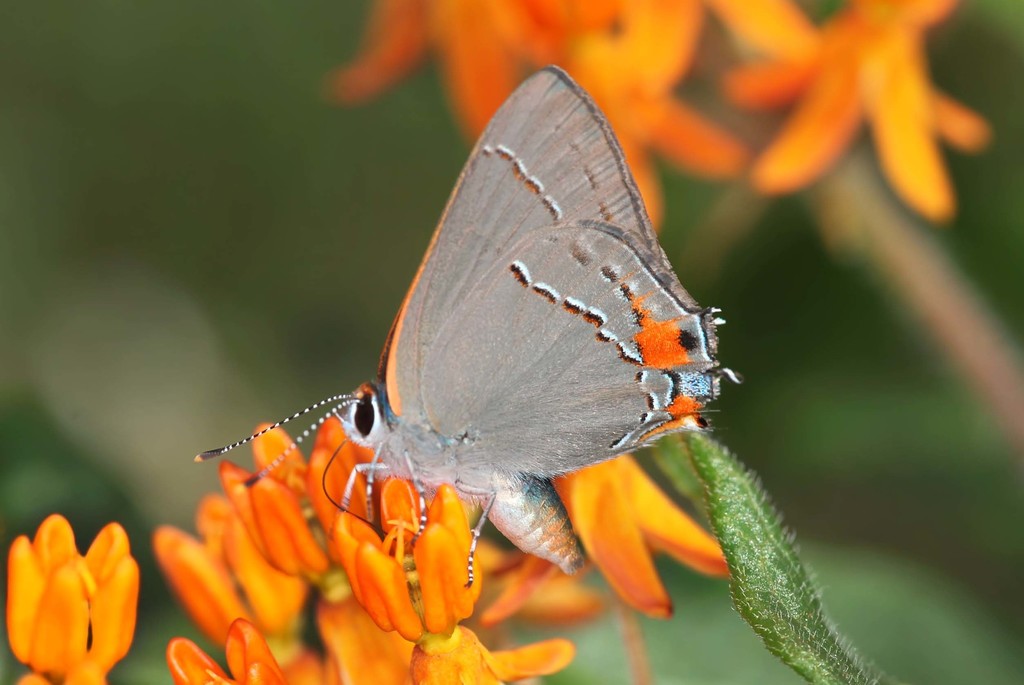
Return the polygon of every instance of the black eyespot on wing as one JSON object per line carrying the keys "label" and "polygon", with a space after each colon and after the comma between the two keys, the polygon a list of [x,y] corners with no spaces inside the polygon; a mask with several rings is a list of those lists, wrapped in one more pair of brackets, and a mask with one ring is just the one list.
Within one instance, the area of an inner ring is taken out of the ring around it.
{"label": "black eyespot on wing", "polygon": [[690,330],[680,329],[678,339],[680,344],[683,349],[689,352],[695,351],[697,348],[699,343],[697,338]]}

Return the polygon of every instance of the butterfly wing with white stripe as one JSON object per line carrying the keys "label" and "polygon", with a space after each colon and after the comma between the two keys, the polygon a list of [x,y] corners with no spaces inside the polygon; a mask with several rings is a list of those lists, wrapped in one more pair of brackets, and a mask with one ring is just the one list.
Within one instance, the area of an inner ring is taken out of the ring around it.
{"label": "butterfly wing with white stripe", "polygon": [[[623,399],[632,396],[645,405],[652,390],[636,381],[646,364],[628,357],[639,353],[640,312],[648,305],[653,323],[669,322],[687,331],[690,354],[665,369],[702,372],[714,366],[714,327],[703,324],[699,308],[679,283],[653,231],[617,141],[591,98],[562,71],[551,67],[526,81],[505,103],[480,138],[443,215],[419,274],[398,316],[381,365],[390,403],[403,421],[422,422],[443,435],[456,435],[492,423],[494,436],[529,423],[535,410],[564,420],[550,423],[558,431],[576,420],[594,427],[576,441],[579,455],[565,470],[576,467],[597,444],[605,450],[637,426],[643,411],[633,412]],[[614,343],[595,339],[599,331],[584,316],[571,313],[574,301],[622,314],[623,321]],[[652,401],[651,413],[672,403],[672,386],[682,388],[693,379],[667,377],[657,385],[665,400]],[[657,295],[637,304],[623,298],[624,282],[610,281],[601,268],[617,269],[615,279],[635,279],[635,298]],[[537,398],[535,407],[506,404],[502,412],[501,397]],[[530,271],[526,289],[511,269],[516,261]],[[545,377],[561,373],[566,381],[541,392]],[[622,452],[642,437],[642,432],[618,444],[614,451]],[[535,341],[519,335],[532,327],[544,330]],[[558,439],[550,434],[531,446],[553,445]],[[542,252],[558,245],[558,259]],[[546,286],[557,292],[544,295],[536,289]],[[589,398],[581,402],[570,401],[573,394]],[[600,388],[587,379],[601,378]],[[551,454],[550,463],[566,455]],[[568,263],[579,268],[568,274]],[[513,332],[498,343],[496,337]]]}

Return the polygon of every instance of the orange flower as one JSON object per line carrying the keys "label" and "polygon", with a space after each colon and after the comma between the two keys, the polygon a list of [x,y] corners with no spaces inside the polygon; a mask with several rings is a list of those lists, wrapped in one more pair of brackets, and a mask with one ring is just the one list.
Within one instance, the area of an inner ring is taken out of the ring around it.
{"label": "orange flower", "polygon": [[924,50],[925,29],[946,18],[955,7],[955,0],[854,0],[829,20],[813,48],[794,53],[769,55],[770,59],[738,69],[727,76],[724,88],[733,101],[751,107],[776,107],[799,99],[794,112],[775,139],[754,164],[752,183],[764,193],[791,192],[813,181],[834,164],[852,140],[863,118],[870,122],[883,170],[895,189],[907,204],[932,221],[946,221],[955,213],[955,197],[936,140],[939,136],[962,151],[977,152],[988,144],[991,129],[981,117],[938,91],[930,82]]}
{"label": "orange flower", "polygon": [[[340,422],[333,417],[320,425],[310,462],[306,463],[286,432],[280,428],[270,431],[254,441],[254,462],[257,471],[262,471],[284,454],[282,461],[254,483],[250,484],[253,473],[228,462],[219,465],[222,486],[260,551],[273,566],[284,573],[299,576],[316,585],[329,597],[332,593],[332,585],[344,580],[338,577],[337,561],[325,546],[325,533],[333,524],[338,509],[324,491],[325,482],[336,502],[355,463],[371,460],[373,453],[346,441]],[[350,509],[355,515],[366,516],[365,486],[357,481]],[[337,450],[337,457],[324,477],[328,464]]]}
{"label": "orange flower", "polygon": [[128,652],[134,632],[139,582],[139,568],[131,555],[127,535],[119,524],[111,523],[101,530],[84,556],[78,553],[70,523],[60,515],[51,515],[40,526],[33,541],[22,535],[13,542],[9,553],[7,623],[10,645],[16,657],[35,673],[23,677],[20,683],[38,685],[46,683],[106,683],[106,673]]}
{"label": "orange flower", "polygon": [[[429,47],[437,53],[448,92],[465,131],[473,138],[481,132],[493,113],[528,72],[553,62],[563,67],[591,93],[607,115],[618,135],[655,225],[661,217],[661,196],[649,150],[698,174],[714,178],[735,176],[746,166],[747,149],[724,130],[681,102],[672,92],[691,68],[704,13],[702,0],[492,0],[378,0],[373,5],[365,44],[354,62],[334,73],[331,88],[336,99],[348,103],[360,102],[391,86],[422,61]],[[779,0],[705,0],[726,21],[763,42],[788,28],[782,20],[766,27],[747,20],[747,6],[776,5]]]}
{"label": "orange flower", "polygon": [[556,484],[587,554],[601,570],[612,587],[628,604],[651,617],[668,617],[673,605],[653,565],[650,549],[666,552],[682,563],[701,572],[718,576],[728,575],[725,559],[716,541],[668,498],[649,478],[631,457],[627,455],[560,478]]}
{"label": "orange flower", "polygon": [[[372,682],[400,683],[406,680],[411,649],[407,642],[379,631],[358,606],[339,563],[325,543],[338,512],[324,491],[325,486],[337,500],[355,463],[368,459],[369,453],[347,442],[338,419],[322,421],[308,464],[282,428],[261,436],[254,444],[256,470],[265,469],[283,454],[281,462],[250,486],[251,472],[226,462],[221,468],[222,483],[231,500],[213,495],[202,502],[197,517],[203,543],[171,527],[161,527],[154,536],[157,555],[172,587],[203,632],[214,641],[223,644],[229,627],[237,617],[253,623],[267,638],[290,684],[323,682],[324,677],[342,676],[342,682],[353,682],[354,675],[373,674]],[[324,660],[301,641],[302,615],[311,584],[317,592],[317,622],[327,654]],[[365,488],[360,482],[355,489],[351,510],[365,513]],[[326,465],[337,455],[329,471]]]}
{"label": "orange flower", "polygon": [[383,540],[364,522],[348,513],[342,514],[331,538],[349,578],[353,593],[373,621],[384,631],[394,631],[414,644],[411,669],[414,683],[482,682],[493,683],[555,672],[569,663],[575,649],[565,640],[552,640],[516,650],[490,653],[473,633],[458,623],[471,615],[484,581],[478,568],[474,583],[467,586],[467,563],[472,535],[461,503],[452,487],[441,486],[427,512],[427,522],[421,534],[413,541],[419,522],[418,499],[408,483],[393,479],[385,482],[381,500],[381,517],[385,532]]}
{"label": "orange flower", "polygon": [[231,673],[230,678],[220,666],[194,643],[186,638],[173,638],[168,645],[166,655],[174,685],[288,685],[290,681],[285,676],[270,650],[265,639],[251,623],[241,618],[232,622],[227,634],[225,650],[228,666]]}
{"label": "orange flower", "polygon": [[197,526],[203,537],[203,543],[172,526],[161,526],[154,532],[154,548],[157,559],[174,593],[203,633],[216,644],[223,644],[228,637],[229,629],[238,617],[255,623],[261,632],[272,637],[280,662],[289,666],[307,653],[301,641],[301,615],[309,590],[304,580],[282,573],[262,557],[238,516],[224,497],[211,495],[202,501],[197,512]]}

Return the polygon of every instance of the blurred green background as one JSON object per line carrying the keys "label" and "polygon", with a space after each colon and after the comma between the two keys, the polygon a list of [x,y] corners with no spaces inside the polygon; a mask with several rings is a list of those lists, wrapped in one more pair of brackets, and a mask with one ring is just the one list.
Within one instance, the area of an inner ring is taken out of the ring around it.
{"label": "blurred green background", "polygon": [[[102,525],[116,519],[127,527],[144,570],[137,649],[113,672],[112,682],[166,682],[162,648],[173,634],[197,635],[174,606],[152,561],[148,536],[158,522],[190,527],[200,495],[218,489],[215,466],[194,466],[191,457],[329,394],[349,390],[373,375],[381,344],[468,151],[454,124],[432,66],[368,106],[346,110],[326,103],[323,76],[354,54],[363,26],[365,3],[240,1],[156,3],[42,1],[0,8],[0,539],[4,548],[55,510],[69,516],[83,549]],[[836,619],[866,653],[894,675],[916,683],[1024,683],[1024,463],[921,328],[867,265],[837,258],[824,248],[805,202],[796,197],[774,203],[712,277],[698,267],[702,256],[681,252],[722,189],[667,169],[664,243],[687,288],[703,303],[722,307],[729,322],[721,331],[720,357],[748,378],[742,387],[727,387],[712,416],[719,437],[757,471],[802,542]],[[1024,23],[1016,1],[968,3],[929,43],[935,83],[989,117],[996,135],[992,150],[976,158],[948,155],[962,209],[955,224],[935,234],[1018,344],[1024,337],[1021,261],[1024,256]],[[645,623],[660,683],[797,683],[729,609],[725,586],[663,564],[678,599],[677,617],[669,623]],[[615,626],[608,621],[581,636],[581,656],[560,682],[626,679]],[[0,683],[23,672],[0,648]]]}

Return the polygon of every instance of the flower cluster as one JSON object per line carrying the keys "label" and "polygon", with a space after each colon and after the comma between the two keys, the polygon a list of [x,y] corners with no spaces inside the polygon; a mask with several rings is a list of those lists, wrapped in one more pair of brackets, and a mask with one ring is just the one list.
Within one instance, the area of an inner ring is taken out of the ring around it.
{"label": "flower cluster", "polygon": [[[418,495],[407,481],[387,479],[367,512],[365,485],[358,481],[351,511],[340,513],[334,504],[357,463],[369,461],[372,454],[347,442],[339,422],[333,418],[322,423],[309,462],[304,461],[282,428],[267,433],[254,443],[256,473],[286,455],[265,477],[252,482],[253,473],[225,461],[219,469],[225,496],[211,495],[200,504],[197,521],[200,539],[171,527],[160,527],[153,536],[157,556],[170,585],[202,632],[214,643],[226,645],[230,677],[191,641],[178,639],[168,647],[168,661],[177,683],[238,682],[278,682],[297,684],[329,681],[388,683],[501,682],[555,672],[570,663],[575,649],[569,641],[556,639],[514,649],[489,649],[481,639],[494,625],[515,615],[558,624],[594,618],[604,609],[599,595],[547,562],[516,552],[504,552],[483,540],[477,550],[475,581],[467,585],[471,531],[467,512],[451,487],[441,486],[421,518]],[[668,616],[671,604],[651,564],[649,549],[664,549],[695,568],[713,574],[725,574],[724,561],[716,543],[652,485],[632,461],[623,460],[566,478],[560,486],[585,546],[625,601],[654,616]],[[323,655],[303,642],[303,615],[312,597]],[[639,510],[626,504],[634,497],[646,504]],[[590,492],[609,499],[597,508]],[[381,523],[379,529],[367,523],[369,512]],[[490,605],[481,612],[476,610],[485,594]]]}
{"label": "flower cluster", "polygon": [[[369,504],[364,483],[358,483],[351,511],[340,513],[334,503],[355,467],[373,455],[346,441],[339,420],[323,421],[308,462],[281,428],[254,441],[255,472],[224,462],[219,468],[224,495],[208,495],[197,508],[197,537],[170,526],[160,526],[153,535],[154,550],[171,588],[204,637],[225,649],[226,669],[189,639],[176,638],[167,646],[167,659],[174,682],[181,685],[216,683],[394,683],[503,682],[556,672],[573,660],[574,645],[561,637],[512,649],[494,626],[513,617],[557,626],[595,619],[604,612],[604,593],[565,574],[549,562],[481,540],[475,555],[475,581],[467,584],[471,540],[470,515],[450,485],[439,488],[421,517],[419,496],[407,481],[387,479]],[[107,525],[83,557],[77,551],[68,521],[55,515],[42,523],[34,540],[18,537],[10,551],[8,630],[14,654],[32,670],[21,684],[104,683],[106,672],[127,653],[133,635],[139,577],[122,527]],[[653,485],[629,457],[564,477],[558,486],[584,545],[613,588],[629,604],[650,615],[664,617],[671,612],[671,603],[654,569],[650,552],[661,549],[701,572],[724,576],[725,564],[717,544]],[[309,605],[319,634],[318,647],[306,642]],[[252,477],[278,461],[261,479]]]}
{"label": "flower cluster", "polygon": [[[805,187],[826,172],[848,148],[863,119],[871,125],[884,172],[903,201],[928,219],[943,222],[955,212],[955,197],[935,139],[941,138],[963,151],[977,152],[987,144],[991,132],[983,119],[930,84],[924,52],[924,32],[953,12],[957,0],[851,0],[818,28],[792,0],[542,0],[375,0],[363,46],[352,62],[331,74],[329,91],[339,102],[356,103],[371,98],[403,78],[431,52],[436,56],[456,114],[469,136],[476,137],[499,105],[528,72],[552,63],[563,67],[597,100],[615,129],[655,225],[663,215],[661,194],[650,156],[653,152],[675,165],[709,178],[731,178],[749,171],[750,184],[765,194],[787,193]],[[737,59],[750,61],[725,70],[720,79],[727,100],[743,108],[759,110],[794,106],[774,138],[758,152],[734,133],[679,99],[675,92],[693,69],[708,10],[724,25],[737,48]]]}

